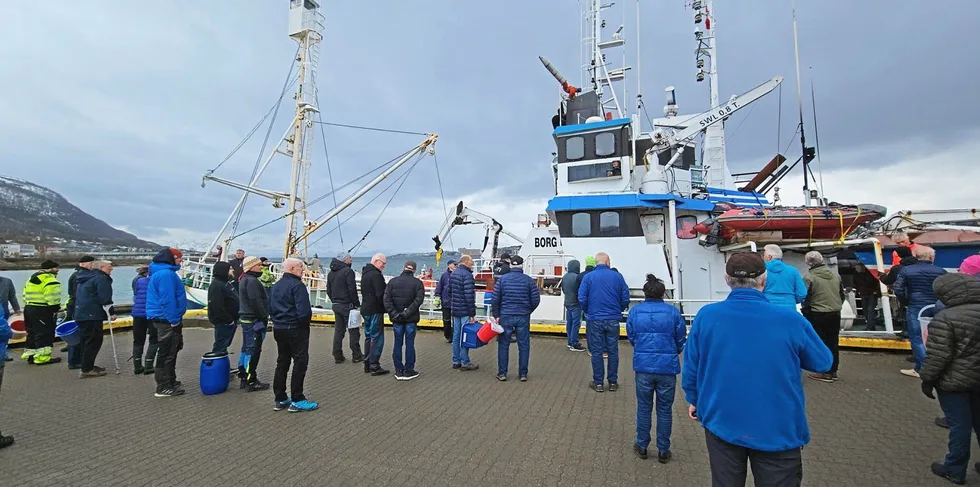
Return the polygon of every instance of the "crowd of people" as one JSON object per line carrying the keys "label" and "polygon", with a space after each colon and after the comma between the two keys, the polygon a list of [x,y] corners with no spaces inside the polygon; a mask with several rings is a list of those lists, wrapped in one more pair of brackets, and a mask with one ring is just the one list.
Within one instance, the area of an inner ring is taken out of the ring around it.
{"label": "crowd of people", "polygon": [[[802,449],[809,441],[801,369],[812,379],[832,384],[838,380],[840,323],[845,294],[840,276],[828,268],[821,253],[812,250],[803,257],[808,270],[803,274],[783,262],[781,248],[771,244],[762,251],[731,254],[724,275],[731,290],[726,300],[700,307],[689,330],[678,308],[664,301],[668,286],[651,274],[642,288],[644,301],[630,308],[630,288],[603,251],[587,258],[584,271],[577,260],[570,261],[562,278],[568,351],[589,351],[593,375],[588,387],[597,393],[619,390],[619,337],[624,311],[627,340],[632,344],[636,408],[635,455],[646,460],[653,442],[659,463],[671,461],[672,408],[679,374],[690,418],[703,426],[714,485],[743,485],[750,464],[757,484],[800,485],[802,478]],[[950,430],[949,455],[931,471],[957,484],[964,481],[973,428],[980,428],[980,279],[980,255],[965,259],[958,273],[950,274],[933,263],[935,251],[924,245],[900,245],[890,271],[860,285],[862,298],[880,296],[882,285],[891,287],[904,309],[915,366],[900,373],[921,379],[924,395],[938,398],[945,415],[936,422]],[[272,330],[278,356],[273,381],[274,411],[308,412],[320,407],[304,395],[304,380],[308,366],[312,306],[304,279],[309,266],[297,258],[284,260],[280,279],[270,272],[270,261],[238,251],[232,260],[213,264],[207,311],[214,330],[213,354],[226,354],[238,329],[242,330],[242,347],[237,369],[241,389],[251,393],[271,388],[256,373],[267,333]],[[345,337],[353,364],[363,362],[364,373],[383,377],[384,315],[393,323],[394,339],[391,361],[397,381],[417,378],[415,339],[426,291],[413,260],[404,262],[399,275],[386,282],[387,256],[376,253],[362,269],[358,287],[348,252],[331,259],[325,281],[335,318],[332,352],[336,364],[345,363]],[[162,249],[148,266],[140,266],[133,281],[133,373],[155,376],[157,398],[184,394],[174,366],[183,344],[182,320],[188,306],[179,272],[183,256],[177,248]],[[518,344],[518,380],[529,381],[531,315],[541,302],[537,281],[525,274],[521,256],[504,256],[493,270],[490,318],[499,326],[496,380],[508,381],[510,344]],[[102,344],[102,322],[116,318],[112,305],[112,262],[83,257],[68,282],[67,318],[78,323],[81,342],[68,348],[68,367],[87,379],[107,375],[95,362]],[[476,290],[472,258],[466,255],[449,262],[434,291],[435,306],[442,309],[444,338],[452,344],[452,369],[478,371],[463,340],[464,326],[477,321]],[[61,293],[57,264],[49,261],[29,279],[23,293],[27,338],[22,358],[34,366],[60,362],[51,350]],[[4,358],[10,331],[5,318],[21,310],[9,280],[0,279],[0,297],[4,298],[0,338]],[[927,334],[921,333],[920,318],[931,316]],[[587,348],[580,344],[581,321],[585,320]],[[0,448],[14,439],[0,435]],[[655,443],[650,435],[656,413]]]}

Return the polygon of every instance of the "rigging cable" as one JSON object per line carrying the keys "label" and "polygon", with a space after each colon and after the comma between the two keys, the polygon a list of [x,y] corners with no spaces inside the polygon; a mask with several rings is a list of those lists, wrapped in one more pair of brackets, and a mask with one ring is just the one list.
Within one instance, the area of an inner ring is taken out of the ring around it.
{"label": "rigging cable", "polygon": [[781,117],[782,85],[780,82],[778,95],[777,114],[777,154],[778,152],[781,145]]}
{"label": "rigging cable", "polygon": [[[325,135],[324,126],[320,117],[320,113],[318,110],[317,115],[318,122],[321,122],[319,126],[321,134],[321,138],[324,150],[326,163],[331,191],[333,198],[334,207],[338,206],[332,173]],[[344,246],[344,242],[342,230],[340,228],[340,221],[338,220],[337,228],[339,232],[339,236],[342,248]],[[318,107],[321,107],[318,97],[318,92],[317,90],[315,98]]]}
{"label": "rigging cable", "polygon": [[[433,154],[434,163],[436,171],[437,179],[438,184],[440,192],[444,214],[448,215],[448,210],[443,190],[443,187],[441,179],[441,175],[436,154]],[[447,239],[451,247],[455,247],[454,246],[451,235]]]}
{"label": "rigging cable", "polygon": [[427,136],[431,134],[420,132],[416,132],[372,127],[335,123],[318,121],[317,124],[357,129],[390,133],[395,133],[413,135]]}
{"label": "rigging cable", "polygon": [[389,200],[365,233],[357,243],[347,251],[352,254],[366,239],[395,198],[405,182],[407,182],[409,176],[424,156],[424,152],[423,154],[419,154],[418,158],[406,172],[398,186],[392,194]]}

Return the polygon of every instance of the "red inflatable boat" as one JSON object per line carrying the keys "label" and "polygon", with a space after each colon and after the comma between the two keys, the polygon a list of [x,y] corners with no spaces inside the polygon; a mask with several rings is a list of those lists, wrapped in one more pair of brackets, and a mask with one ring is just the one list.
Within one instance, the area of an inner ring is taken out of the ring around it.
{"label": "red inflatable boat", "polygon": [[[726,236],[735,232],[768,231],[780,231],[783,239],[837,239],[848,234],[861,224],[879,219],[886,215],[887,209],[879,205],[863,204],[851,206],[813,207],[738,208],[730,209],[713,218],[723,229],[722,234]],[[699,225],[698,230],[703,232],[706,225]]]}

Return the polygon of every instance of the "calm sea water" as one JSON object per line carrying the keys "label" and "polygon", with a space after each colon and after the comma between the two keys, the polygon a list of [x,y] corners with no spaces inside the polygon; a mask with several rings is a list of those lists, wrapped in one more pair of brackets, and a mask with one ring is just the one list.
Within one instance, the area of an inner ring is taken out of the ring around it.
{"label": "calm sea water", "polygon": [[[113,301],[116,303],[131,303],[133,295],[131,285],[131,281],[136,275],[136,267],[115,267],[112,274],[113,282]],[[0,276],[10,278],[13,282],[17,291],[18,300],[22,306],[24,305],[22,297],[24,286],[28,280],[36,271],[30,270],[25,270],[21,271],[0,271]],[[74,269],[68,269],[62,268],[58,275],[58,279],[62,284],[62,291],[63,293],[62,304],[67,300],[67,282]]]}

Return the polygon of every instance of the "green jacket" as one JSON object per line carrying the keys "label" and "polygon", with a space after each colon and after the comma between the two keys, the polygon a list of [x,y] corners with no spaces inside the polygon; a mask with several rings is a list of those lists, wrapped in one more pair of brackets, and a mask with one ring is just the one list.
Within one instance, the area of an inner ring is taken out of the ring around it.
{"label": "green jacket", "polygon": [[268,267],[263,267],[262,274],[258,279],[262,285],[266,288],[271,288],[274,284],[276,280],[275,275],[269,271]]}
{"label": "green jacket", "polygon": [[826,266],[822,264],[810,269],[803,278],[805,284],[807,288],[807,297],[802,308],[815,312],[837,312],[841,310],[843,305],[844,292],[840,277]]}

